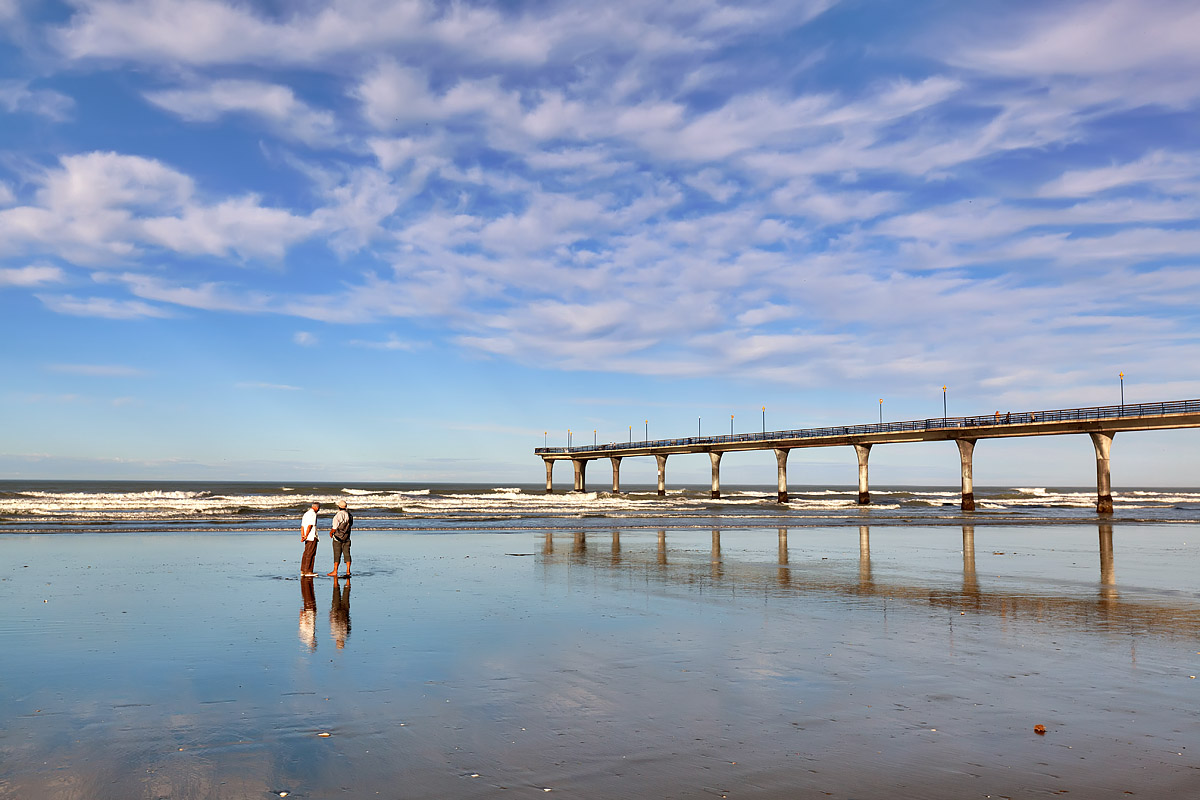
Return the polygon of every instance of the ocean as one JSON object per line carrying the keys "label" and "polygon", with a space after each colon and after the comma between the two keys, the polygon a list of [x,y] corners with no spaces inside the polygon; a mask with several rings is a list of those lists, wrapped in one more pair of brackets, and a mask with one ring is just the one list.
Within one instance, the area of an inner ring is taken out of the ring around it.
{"label": "ocean", "polygon": [[[634,486],[623,492],[546,492],[541,484],[300,483],[263,482],[26,481],[0,481],[0,533],[275,531],[295,529],[302,512],[314,499],[330,510],[339,499],[345,499],[355,514],[357,531],[499,531],[603,528],[617,523],[624,528],[784,527],[904,524],[1032,524],[1093,522],[1096,518],[1094,487],[975,487],[976,512],[960,512],[958,487],[873,486],[871,506],[858,506],[856,487],[792,486],[789,504],[778,504],[774,486],[726,486],[721,499],[711,499],[708,486],[675,487],[659,498],[653,486]],[[1200,488],[1141,487],[1114,492],[1114,523],[1200,523]]]}

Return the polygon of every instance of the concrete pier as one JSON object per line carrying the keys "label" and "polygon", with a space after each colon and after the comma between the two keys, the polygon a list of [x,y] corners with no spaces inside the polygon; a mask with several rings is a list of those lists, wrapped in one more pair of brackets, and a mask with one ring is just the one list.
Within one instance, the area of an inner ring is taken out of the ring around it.
{"label": "concrete pier", "polygon": [[870,503],[870,499],[868,479],[868,458],[872,445],[855,443],[854,446],[858,460],[858,505],[865,505]]}
{"label": "concrete pier", "polygon": [[973,490],[973,471],[972,462],[975,439],[956,439],[956,443],[960,454],[961,470],[961,510],[966,511],[975,511],[975,504]]}
{"label": "concrete pier", "polygon": [[720,498],[720,485],[719,472],[722,453],[713,451],[709,453],[711,462],[712,471],[711,498]]}
{"label": "concrete pier", "polygon": [[982,414],[977,416],[931,418],[927,419],[710,436],[699,435],[668,439],[561,447],[538,447],[533,452],[546,461],[547,493],[553,492],[552,465],[555,460],[571,460],[575,470],[575,491],[585,491],[585,472],[587,460],[611,458],[614,472],[613,492],[619,492],[619,460],[625,457],[654,456],[658,464],[658,496],[665,496],[665,466],[668,455],[708,453],[712,467],[711,497],[720,498],[719,467],[721,457],[728,452],[773,450],[776,454],[778,497],[781,503],[789,500],[785,462],[792,448],[854,446],[858,462],[858,505],[870,504],[868,461],[873,444],[954,441],[959,450],[962,480],[962,510],[974,511],[972,451],[977,440],[990,439],[1089,434],[1095,447],[1097,467],[1097,513],[1113,513],[1109,455],[1113,438],[1117,432],[1200,428],[1200,399],[1109,406]]}
{"label": "concrete pier", "polygon": [[1097,512],[1103,514],[1113,514],[1113,506],[1110,473],[1110,450],[1115,433],[1103,432],[1090,432],[1090,436],[1093,443],[1096,455],[1097,479]]}
{"label": "concrete pier", "polygon": [[612,466],[612,493],[617,495],[620,491],[619,475],[620,463],[623,457],[617,456],[612,456],[610,459]]}
{"label": "concrete pier", "polygon": [[777,461],[777,476],[778,502],[783,503],[788,503],[787,474],[787,460],[790,450],[785,448],[776,448],[774,451]]}

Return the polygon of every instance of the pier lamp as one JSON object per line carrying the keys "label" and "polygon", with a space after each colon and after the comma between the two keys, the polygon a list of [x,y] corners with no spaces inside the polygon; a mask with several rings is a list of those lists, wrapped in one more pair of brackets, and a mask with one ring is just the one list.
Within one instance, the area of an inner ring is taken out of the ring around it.
{"label": "pier lamp", "polygon": [[734,416],[732,413],[730,416],[731,423],[730,424],[730,432],[731,438],[734,434]]}
{"label": "pier lamp", "polygon": [[765,406],[763,406],[762,409],[762,431],[765,436]]}
{"label": "pier lamp", "polygon": [[1124,377],[1123,372],[1119,373],[1120,385],[1121,408],[1123,409],[1124,403],[1123,380]]}
{"label": "pier lamp", "polygon": [[549,445],[548,444],[548,431],[544,431],[544,447]]}
{"label": "pier lamp", "polygon": [[594,448],[597,444],[597,431],[595,428],[593,432],[594,436]]}
{"label": "pier lamp", "polygon": [[882,423],[882,410],[883,400],[881,397],[879,400],[879,421],[881,425]]}
{"label": "pier lamp", "polygon": [[943,417],[945,422],[947,415],[947,409],[946,398],[947,388],[944,384],[943,389]]}
{"label": "pier lamp", "polygon": [[567,440],[567,444],[568,450],[571,446],[571,439],[572,433],[570,429],[568,429],[567,433],[568,435]]}
{"label": "pier lamp", "polygon": [[702,418],[698,417],[697,432],[697,436],[700,437],[701,435],[701,419]]}
{"label": "pier lamp", "polygon": [[629,442],[632,443],[632,427],[630,424],[629,429]]}
{"label": "pier lamp", "polygon": [[645,422],[645,439],[648,440],[648,419],[646,419]]}

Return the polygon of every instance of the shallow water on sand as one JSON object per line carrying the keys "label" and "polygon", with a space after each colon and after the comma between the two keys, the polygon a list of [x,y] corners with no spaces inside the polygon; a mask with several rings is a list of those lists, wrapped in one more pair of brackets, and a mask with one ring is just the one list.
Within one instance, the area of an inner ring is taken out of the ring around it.
{"label": "shallow water on sand", "polygon": [[[282,534],[8,536],[1,540],[0,798],[80,798],[409,797],[559,796],[574,797],[886,797],[1188,796],[1200,783],[1200,585],[1200,537],[1193,526],[1060,525],[1051,527],[728,528],[714,531],[629,529],[467,534],[356,533],[352,583],[298,578],[299,537]],[[329,547],[323,540],[318,565],[328,571]]]}

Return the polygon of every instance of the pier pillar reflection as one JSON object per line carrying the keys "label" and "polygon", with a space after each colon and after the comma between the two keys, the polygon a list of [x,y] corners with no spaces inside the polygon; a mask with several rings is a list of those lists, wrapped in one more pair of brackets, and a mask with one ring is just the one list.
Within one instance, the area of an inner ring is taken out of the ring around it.
{"label": "pier pillar reflection", "polygon": [[665,470],[667,459],[667,455],[663,454],[656,454],[655,457],[657,462],[658,474],[657,493],[660,497],[665,495]]}
{"label": "pier pillar reflection", "polygon": [[709,452],[712,468],[711,498],[715,499],[720,497],[720,480],[719,475],[720,463],[722,456],[721,452]]}
{"label": "pier pillar reflection", "polygon": [[963,545],[962,549],[963,561],[963,594],[978,597],[979,588],[976,570],[976,565],[974,535],[975,535],[974,526],[964,525],[962,529]]}
{"label": "pier pillar reflection", "polygon": [[721,533],[719,529],[712,529],[711,572],[711,577],[715,580],[719,580],[723,574],[723,568],[721,554]]}
{"label": "pier pillar reflection", "polygon": [[853,444],[858,460],[858,505],[865,505],[870,503],[870,498],[868,480],[868,459],[871,447],[871,444]]}
{"label": "pier pillar reflection", "polygon": [[973,469],[972,465],[973,451],[976,441],[972,439],[955,439],[959,450],[961,466],[961,510],[966,511],[975,511],[975,504],[973,490]]}
{"label": "pier pillar reflection", "polygon": [[542,551],[544,555],[552,555],[554,551],[553,536],[552,532],[547,531],[544,536]]}
{"label": "pier pillar reflection", "polygon": [[581,557],[586,555],[587,547],[586,532],[582,530],[575,532],[571,552],[573,556]]}
{"label": "pier pillar reflection", "polygon": [[786,585],[790,583],[790,574],[788,544],[788,529],[784,528],[778,528],[778,563],[777,576],[778,582],[782,585]]}
{"label": "pier pillar reflection", "polygon": [[870,556],[869,526],[859,526],[859,578],[860,586],[868,586],[872,581],[871,563]]}
{"label": "pier pillar reflection", "polygon": [[544,459],[546,470],[546,493],[549,494],[553,493],[553,460],[549,459]]}
{"label": "pier pillar reflection", "polygon": [[619,485],[619,470],[622,457],[616,456],[612,456],[610,459],[612,466],[612,493],[617,495],[620,491]]}
{"label": "pier pillar reflection", "polygon": [[657,552],[657,564],[660,566],[667,566],[667,550],[666,533],[665,529],[658,529]]}
{"label": "pier pillar reflection", "polygon": [[1099,545],[1101,580],[1100,595],[1104,600],[1115,600],[1119,596],[1116,586],[1113,544],[1113,528],[1111,523],[1102,521],[1099,525]]}
{"label": "pier pillar reflection", "polygon": [[783,503],[788,502],[787,474],[787,461],[790,450],[784,448],[776,448],[774,451],[777,461],[777,480],[778,502]]}
{"label": "pier pillar reflection", "polygon": [[578,492],[582,492],[586,491],[585,486],[585,476],[587,463],[587,459],[573,459],[572,462],[574,466],[574,491]]}
{"label": "pier pillar reflection", "polygon": [[620,564],[621,560],[621,554],[620,533],[619,529],[614,528],[612,532],[610,559],[611,564],[615,566]]}
{"label": "pier pillar reflection", "polygon": [[1112,443],[1115,433],[1101,432],[1089,432],[1096,454],[1097,478],[1097,512],[1103,514],[1113,514],[1113,504],[1111,490],[1110,467],[1110,453]]}

